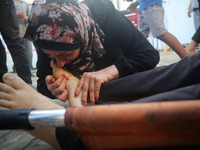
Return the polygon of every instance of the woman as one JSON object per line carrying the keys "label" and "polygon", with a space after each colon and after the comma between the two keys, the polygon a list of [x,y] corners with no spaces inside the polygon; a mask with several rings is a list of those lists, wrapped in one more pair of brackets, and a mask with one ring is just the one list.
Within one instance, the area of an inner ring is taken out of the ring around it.
{"label": "woman", "polygon": [[30,22],[25,35],[26,38],[34,42],[37,47],[39,47],[37,67],[38,84],[37,88],[39,92],[51,98],[55,98],[56,97],[63,101],[66,101],[68,92],[64,87],[67,81],[64,76],[55,80],[52,75],[52,69],[50,66],[50,61],[51,59],[55,60],[58,66],[64,68],[81,79],[74,95],[78,96],[82,88],[82,104],[86,104],[88,97],[93,104],[95,100],[99,99],[100,85],[111,80],[154,68],[159,61],[159,54],[135,27],[131,22],[116,10],[111,2],[107,0],[102,0],[98,1],[94,0],[85,0],[82,4],[76,0],[70,0],[66,1],[62,0],[58,1],[52,0],[36,0],[33,4],[30,17]]}

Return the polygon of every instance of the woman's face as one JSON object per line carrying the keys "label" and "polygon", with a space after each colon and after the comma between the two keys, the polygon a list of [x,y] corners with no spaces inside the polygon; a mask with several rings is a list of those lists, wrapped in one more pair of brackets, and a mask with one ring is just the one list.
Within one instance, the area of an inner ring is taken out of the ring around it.
{"label": "woman's face", "polygon": [[72,51],[55,51],[51,50],[43,49],[42,50],[47,56],[56,61],[58,67],[64,67],[65,64],[68,64],[72,62],[79,56],[80,52],[80,48],[77,49]]}

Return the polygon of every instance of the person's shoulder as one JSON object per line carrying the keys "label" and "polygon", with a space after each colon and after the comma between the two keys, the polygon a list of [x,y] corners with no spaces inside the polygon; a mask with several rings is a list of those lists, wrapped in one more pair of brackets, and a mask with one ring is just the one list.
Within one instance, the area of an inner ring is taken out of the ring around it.
{"label": "person's shoulder", "polygon": [[88,7],[93,6],[95,6],[103,8],[104,6],[104,9],[107,5],[108,7],[108,4],[112,4],[113,3],[109,0],[83,0],[82,2],[88,5]]}
{"label": "person's shoulder", "polygon": [[113,8],[114,8],[114,7],[113,3],[109,0],[83,0],[85,1],[81,1],[86,4],[92,12],[92,13],[97,14],[105,14],[105,13]]}

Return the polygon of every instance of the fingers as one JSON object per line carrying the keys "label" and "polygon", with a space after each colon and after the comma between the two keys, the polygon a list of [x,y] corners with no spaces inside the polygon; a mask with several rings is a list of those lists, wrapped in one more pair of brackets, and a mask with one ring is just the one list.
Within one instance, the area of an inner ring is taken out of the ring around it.
{"label": "fingers", "polygon": [[[85,105],[87,101],[88,90],[89,86],[89,75],[84,75],[86,76],[83,76],[79,82],[78,86],[81,91],[82,88],[82,98],[81,96],[82,105]],[[79,96],[79,93],[78,94]]]}
{"label": "fingers", "polygon": [[53,83],[54,87],[52,91],[52,94],[56,96],[57,97],[61,94],[63,93],[66,88],[66,82],[67,80],[66,79],[61,77],[62,78],[58,78],[58,80],[56,80],[54,84]]}
{"label": "fingers", "polygon": [[85,105],[87,101],[88,93],[89,90],[90,101],[91,103],[95,103],[95,100],[98,100],[99,96],[100,89],[101,85],[103,82],[103,80],[92,74],[88,73],[84,73],[83,76],[79,82],[76,89],[75,93],[75,97],[77,97],[80,93],[81,89],[82,91],[82,95],[81,100],[83,105]]}
{"label": "fingers", "polygon": [[93,105],[95,102],[94,90],[95,84],[94,79],[92,79],[89,86],[89,87],[90,101]]}
{"label": "fingers", "polygon": [[51,91],[52,95],[53,95],[59,99],[64,102],[67,100],[67,95],[68,93],[66,89],[66,85],[68,78],[64,75],[60,76],[56,81],[54,77],[53,79],[53,76],[49,75],[46,78],[46,82],[48,90]]}
{"label": "fingers", "polygon": [[45,79],[46,83],[46,84],[50,84],[55,82],[55,77],[54,79],[52,75],[48,75],[48,77],[47,75]]}
{"label": "fingers", "polygon": [[97,81],[94,92],[95,98],[95,100],[98,100],[99,99],[99,95],[101,86],[104,82],[105,81],[100,80],[98,81]]}
{"label": "fingers", "polygon": [[94,104],[96,99],[97,101],[99,97],[99,95],[101,84],[104,82],[100,79],[96,78],[93,76],[91,76],[90,84],[89,87],[90,101],[93,105]]}
{"label": "fingers", "polygon": [[61,94],[57,95],[57,98],[64,102],[68,101],[67,100],[67,97],[68,93],[67,89],[64,89],[64,90]]}

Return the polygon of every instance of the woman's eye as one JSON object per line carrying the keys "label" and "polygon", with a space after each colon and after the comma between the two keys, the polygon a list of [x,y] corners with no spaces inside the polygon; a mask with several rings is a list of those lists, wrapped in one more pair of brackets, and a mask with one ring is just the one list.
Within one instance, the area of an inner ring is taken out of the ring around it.
{"label": "woman's eye", "polygon": [[65,54],[64,57],[67,57],[71,55],[71,53],[69,54]]}
{"label": "woman's eye", "polygon": [[53,59],[54,58],[49,55],[51,54],[46,54],[49,58]]}

